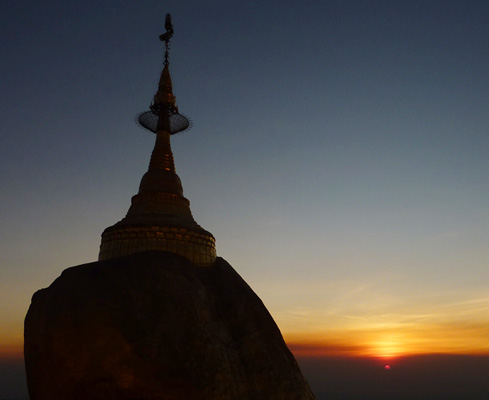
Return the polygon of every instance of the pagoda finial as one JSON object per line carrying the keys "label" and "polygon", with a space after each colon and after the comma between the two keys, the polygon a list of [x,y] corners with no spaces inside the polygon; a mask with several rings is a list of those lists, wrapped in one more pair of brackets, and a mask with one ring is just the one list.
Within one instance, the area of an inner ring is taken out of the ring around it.
{"label": "pagoda finial", "polygon": [[137,121],[142,127],[156,134],[158,130],[167,130],[171,135],[177,133],[184,131],[190,127],[190,121],[184,116],[179,113],[176,104],[176,99],[173,93],[172,82],[169,69],[169,50],[170,40],[173,36],[174,32],[170,14],[166,14],[165,25],[166,32],[159,36],[160,40],[165,43],[165,47],[164,66],[160,78],[157,91],[150,106],[150,111],[144,112],[139,115]]}
{"label": "pagoda finial", "polygon": [[166,15],[165,22],[165,27],[166,31],[165,33],[160,35],[159,37],[161,41],[165,42],[165,64],[168,64],[169,50],[169,44],[170,40],[172,37],[174,32],[172,23],[171,22],[171,14],[167,13]]}
{"label": "pagoda finial", "polygon": [[178,109],[176,106],[176,99],[173,93],[172,83],[169,68],[169,44],[174,32],[171,22],[171,14],[166,14],[165,25],[166,32],[158,37],[165,43],[164,67],[160,79],[157,93],[155,94],[153,104],[150,106],[151,110],[161,118],[160,111],[165,110],[165,114],[168,113],[173,114],[178,113]]}

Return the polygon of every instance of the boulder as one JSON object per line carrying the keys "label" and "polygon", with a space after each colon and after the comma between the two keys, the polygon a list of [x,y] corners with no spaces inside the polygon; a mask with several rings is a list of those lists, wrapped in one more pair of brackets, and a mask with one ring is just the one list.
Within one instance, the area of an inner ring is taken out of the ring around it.
{"label": "boulder", "polygon": [[35,293],[25,321],[25,354],[27,381],[31,400],[215,400],[260,400],[308,400],[315,399],[293,356],[284,342],[280,332],[261,300],[227,262],[219,257],[211,267],[198,267],[188,260],[173,253],[150,251],[128,256],[86,264],[66,269],[50,286]]}

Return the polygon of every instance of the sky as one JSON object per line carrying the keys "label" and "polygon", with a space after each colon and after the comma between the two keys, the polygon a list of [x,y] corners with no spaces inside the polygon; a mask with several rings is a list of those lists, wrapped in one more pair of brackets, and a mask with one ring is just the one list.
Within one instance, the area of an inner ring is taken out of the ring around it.
{"label": "sky", "polygon": [[148,164],[155,137],[134,124],[135,115],[149,108],[162,65],[163,47],[157,36],[164,32],[164,14],[171,12],[175,31],[170,56],[173,85],[180,112],[192,119],[192,130],[171,138],[176,167],[196,221],[215,236],[218,255],[226,259],[264,301],[296,356],[326,355],[387,357],[439,353],[476,355],[489,354],[489,112],[489,4],[485,1],[318,1],[123,1],[5,1],[0,20],[0,108],[3,121],[0,138],[0,219],[0,356],[12,357],[21,353],[24,319],[33,293],[54,281],[65,268],[97,260],[102,230],[123,218]]}

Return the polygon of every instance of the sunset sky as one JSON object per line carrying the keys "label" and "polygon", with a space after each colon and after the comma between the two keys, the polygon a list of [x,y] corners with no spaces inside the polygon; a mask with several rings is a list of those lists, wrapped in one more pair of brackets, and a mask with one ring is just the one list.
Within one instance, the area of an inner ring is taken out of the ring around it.
{"label": "sunset sky", "polygon": [[164,53],[157,36],[164,31],[164,13],[172,12],[175,34],[171,47],[171,71],[179,111],[194,121],[191,131],[171,137],[176,166],[196,221],[215,235],[218,255],[225,258],[264,301],[294,353],[303,356],[362,356],[385,357],[434,353],[489,354],[489,5],[488,1],[274,1],[76,1],[6,1],[1,14],[0,110],[2,114],[0,172],[1,237],[0,242],[0,357],[22,354],[23,322],[33,292],[49,285],[65,268],[97,260],[101,231],[123,218],[148,164],[155,136],[135,126],[134,115],[147,109],[155,91]]}

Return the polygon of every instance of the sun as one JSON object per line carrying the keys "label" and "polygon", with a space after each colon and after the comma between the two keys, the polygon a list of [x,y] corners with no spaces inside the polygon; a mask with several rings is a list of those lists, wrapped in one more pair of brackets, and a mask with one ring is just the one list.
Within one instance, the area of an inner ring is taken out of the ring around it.
{"label": "sun", "polygon": [[400,356],[405,353],[402,342],[394,337],[390,337],[388,338],[384,338],[373,343],[371,347],[371,351],[373,355],[379,358],[384,359],[391,359]]}

